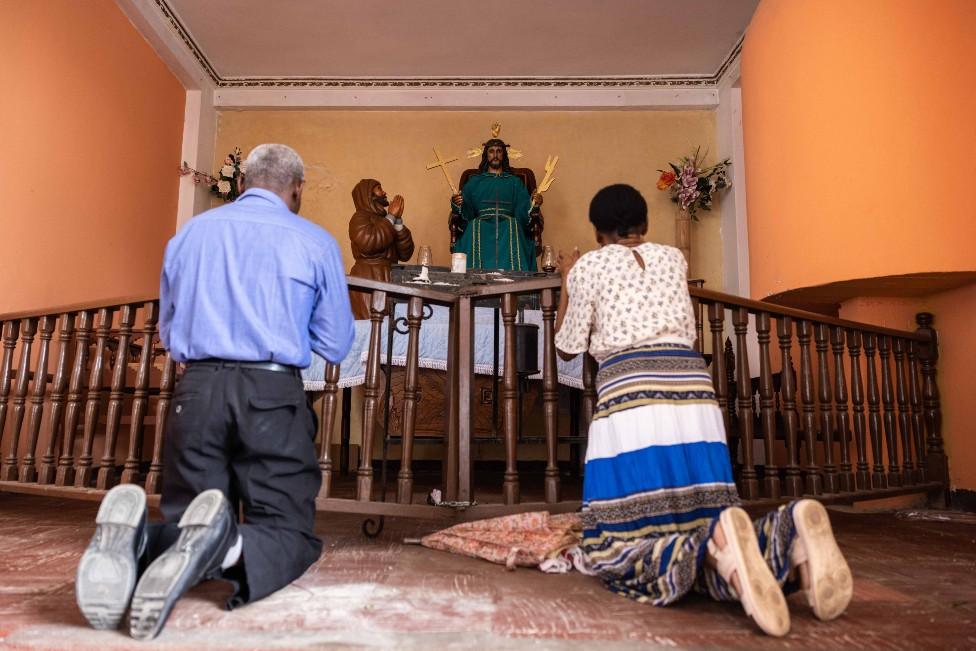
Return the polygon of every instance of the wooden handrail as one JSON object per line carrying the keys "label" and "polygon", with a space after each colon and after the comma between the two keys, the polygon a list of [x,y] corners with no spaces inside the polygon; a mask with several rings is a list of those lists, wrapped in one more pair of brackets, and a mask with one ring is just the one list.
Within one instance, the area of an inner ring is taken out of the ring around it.
{"label": "wooden handrail", "polygon": [[69,313],[75,313],[86,310],[95,310],[100,308],[142,303],[159,299],[157,294],[139,294],[127,296],[74,303],[40,309],[25,310],[0,314],[0,322],[16,320],[26,318]]}
{"label": "wooden handrail", "polygon": [[795,320],[802,320],[864,331],[923,342],[928,341],[928,336],[912,331],[906,331],[894,329],[832,317],[826,315],[745,298],[705,289],[692,287],[690,291],[691,295],[707,302],[723,303],[727,306],[745,307],[750,313],[766,312],[775,316],[786,316],[791,317]]}
{"label": "wooden handrail", "polygon": [[[508,283],[468,286],[455,293],[430,288],[397,286],[395,290],[391,290],[391,285],[380,281],[348,276],[347,283],[351,289],[366,291],[380,290],[400,296],[415,297],[445,305],[451,305],[462,295],[474,298],[485,298],[511,293],[522,294],[536,292],[546,289],[559,289],[561,281],[559,275],[552,275],[521,281],[515,293]],[[817,313],[741,297],[692,286],[690,292],[692,296],[705,302],[721,303],[727,306],[745,308],[751,313],[766,312],[774,316],[787,316],[797,320],[803,320],[850,329],[858,329],[868,332],[922,342],[929,341],[924,333],[894,329],[837,318]],[[0,314],[0,322],[20,319],[141,303],[156,300],[156,296],[142,294],[94,301],[82,302],[46,308],[42,310],[26,310]]]}

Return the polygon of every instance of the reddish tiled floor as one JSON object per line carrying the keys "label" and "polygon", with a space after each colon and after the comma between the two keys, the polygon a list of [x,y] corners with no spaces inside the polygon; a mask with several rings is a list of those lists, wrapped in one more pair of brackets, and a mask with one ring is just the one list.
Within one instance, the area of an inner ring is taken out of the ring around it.
{"label": "reddish tiled floor", "polygon": [[177,605],[163,634],[153,644],[137,643],[121,632],[96,632],[86,626],[74,603],[74,570],[91,533],[97,504],[0,493],[0,649],[105,649],[134,648],[204,649],[293,648],[484,649],[548,648],[610,651],[624,648],[863,649],[976,648],[976,524],[904,520],[889,514],[832,513],[835,529],[855,574],[855,596],[846,616],[830,624],[819,623],[795,597],[790,600],[793,617],[792,634],[780,641],[760,635],[735,604],[718,604],[695,595],[668,609],[644,606],[606,592],[594,579],[576,574],[550,576],[527,568],[512,572],[484,562],[400,544],[401,538],[422,535],[439,525],[420,521],[387,520],[385,532],[374,541],[361,536],[358,517],[321,514],[318,529],[327,542],[324,556],[297,582],[263,601],[229,613],[219,607],[228,590],[217,581],[199,587]]}

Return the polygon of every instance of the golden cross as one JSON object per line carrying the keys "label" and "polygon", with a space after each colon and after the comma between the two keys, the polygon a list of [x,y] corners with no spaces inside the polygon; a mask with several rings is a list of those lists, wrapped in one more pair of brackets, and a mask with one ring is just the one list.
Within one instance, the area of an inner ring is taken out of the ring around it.
{"label": "golden cross", "polygon": [[442,170],[448,184],[452,191],[452,196],[457,195],[458,191],[454,185],[447,171],[446,165],[459,159],[455,157],[447,160],[443,160],[436,147],[433,147],[433,151],[435,155],[436,161],[427,165],[426,167],[427,171],[440,167]]}

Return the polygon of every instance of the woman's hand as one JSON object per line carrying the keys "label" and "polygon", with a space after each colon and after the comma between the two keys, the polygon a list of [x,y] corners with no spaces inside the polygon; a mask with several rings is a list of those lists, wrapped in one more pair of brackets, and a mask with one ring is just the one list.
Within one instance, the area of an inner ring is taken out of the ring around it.
{"label": "woman's hand", "polygon": [[573,266],[580,257],[580,253],[578,247],[574,247],[573,251],[569,253],[560,250],[557,257],[556,264],[556,268],[564,278],[566,277]]}

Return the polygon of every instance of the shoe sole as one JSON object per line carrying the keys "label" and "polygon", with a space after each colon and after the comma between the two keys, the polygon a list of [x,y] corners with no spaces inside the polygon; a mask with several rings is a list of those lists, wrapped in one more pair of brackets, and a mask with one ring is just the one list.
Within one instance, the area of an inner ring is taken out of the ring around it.
{"label": "shoe sole", "polygon": [[790,629],[790,618],[787,603],[780,587],[773,576],[760,552],[754,529],[754,525],[746,512],[740,508],[734,507],[723,510],[720,516],[720,521],[725,535],[727,548],[736,556],[739,582],[741,588],[740,601],[746,611],[763,631],[769,635],[779,637],[786,635]]}
{"label": "shoe sole", "polygon": [[810,586],[806,592],[808,600],[817,618],[828,622],[844,613],[852,597],[853,591],[853,579],[848,565],[836,542],[826,509],[816,500],[803,500],[794,507],[793,517],[798,536],[803,542],[807,555],[807,564]]}
{"label": "shoe sole", "polygon": [[145,517],[146,500],[144,491],[136,485],[123,485],[115,488],[103,499],[96,516],[97,535],[99,539],[99,548],[87,550],[80,561],[76,577],[76,599],[79,609],[92,627],[101,630],[118,628],[132,595],[136,580],[139,550],[133,556],[134,538]]}
{"label": "shoe sole", "polygon": [[[149,567],[141,578],[133,596],[130,609],[130,634],[133,638],[145,640],[155,638],[160,632],[176,602],[183,594],[174,594],[174,589],[183,579],[191,559],[191,554],[171,548],[158,557]],[[199,494],[190,504],[179,522],[181,541],[191,542],[195,532],[188,527],[207,527],[220,515],[225,499],[220,490],[212,489]],[[187,591],[193,585],[186,585]]]}

